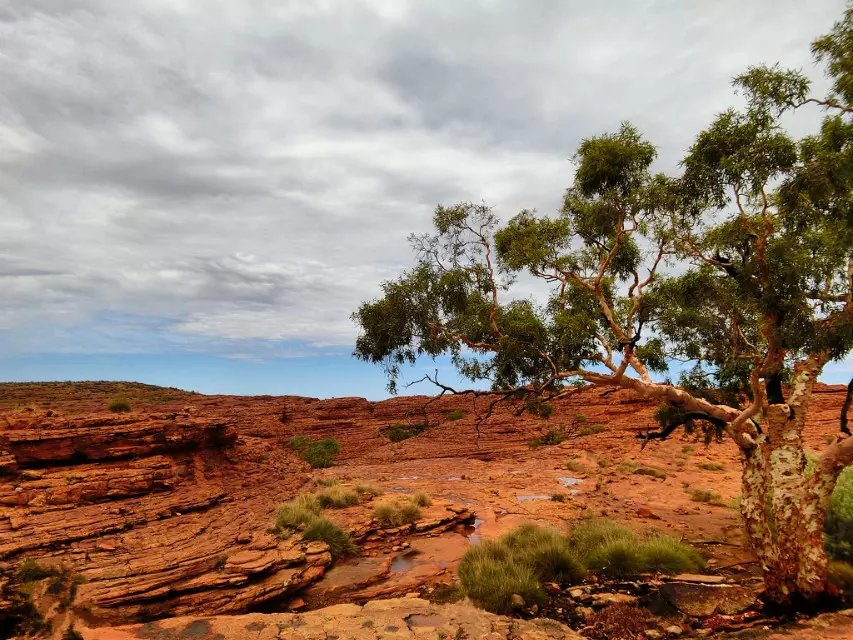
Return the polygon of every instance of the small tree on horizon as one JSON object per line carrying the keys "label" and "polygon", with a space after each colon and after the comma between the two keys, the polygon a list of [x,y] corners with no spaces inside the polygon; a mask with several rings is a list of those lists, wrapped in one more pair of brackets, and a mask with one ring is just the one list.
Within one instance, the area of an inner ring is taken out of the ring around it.
{"label": "small tree on horizon", "polygon": [[[449,354],[462,376],[541,408],[578,382],[627,389],[660,402],[660,429],[647,437],[664,438],[681,425],[699,425],[713,433],[729,436],[740,449],[743,464],[741,511],[746,533],[764,573],[766,599],[779,605],[815,600],[826,592],[826,561],[822,534],[827,503],[840,472],[853,461],[853,441],[842,419],[837,437],[820,458],[814,473],[807,477],[803,430],[814,383],[827,362],[843,359],[853,347],[853,45],[853,9],[812,47],[817,60],[825,63],[834,88],[826,99],[809,98],[809,81],[800,72],[756,66],[734,80],[748,107],[722,113],[698,136],[675,177],[650,172],[657,150],[626,122],[616,132],[582,140],[575,157],[576,171],[559,215],[550,217],[524,210],[503,225],[486,205],[466,203],[435,208],[435,234],[412,237],[417,266],[383,285],[383,297],[363,304],[353,316],[361,329],[355,356],[385,366],[393,392],[401,367],[423,355]],[[779,125],[780,114],[813,102],[828,110],[819,131],[796,142]],[[547,302],[509,296],[523,273],[549,285]],[[664,374],[672,357],[695,363],[677,384],[653,380],[651,373]]]}

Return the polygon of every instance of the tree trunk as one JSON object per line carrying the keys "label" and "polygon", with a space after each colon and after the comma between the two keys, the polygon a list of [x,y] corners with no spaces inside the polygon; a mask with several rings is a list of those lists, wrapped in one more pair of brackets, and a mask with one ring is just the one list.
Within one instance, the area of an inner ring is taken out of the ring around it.
{"label": "tree trunk", "polygon": [[810,479],[805,476],[806,462],[803,438],[803,428],[811,397],[813,376],[805,370],[796,380],[791,390],[790,404],[778,403],[766,405],[764,413],[765,429],[754,448],[744,451],[741,510],[747,535],[764,573],[766,600],[779,605],[813,602],[826,592],[827,561],[824,549],[823,528],[827,504],[838,474],[819,465]]}

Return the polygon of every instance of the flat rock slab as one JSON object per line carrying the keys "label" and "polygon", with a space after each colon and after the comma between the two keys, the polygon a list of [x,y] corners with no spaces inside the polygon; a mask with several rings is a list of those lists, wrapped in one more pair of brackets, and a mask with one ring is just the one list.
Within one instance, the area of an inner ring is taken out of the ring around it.
{"label": "flat rock slab", "polygon": [[438,605],[415,597],[372,601],[363,606],[344,604],[301,614],[250,614],[234,616],[190,617],[170,618],[151,623],[109,628],[79,628],[85,640],[326,640],[333,637],[339,640],[408,640],[431,638],[465,638],[489,640],[507,640],[521,638],[528,640],[581,640],[581,636],[559,623],[549,620],[517,620],[491,614],[465,602]]}
{"label": "flat rock slab", "polygon": [[733,615],[742,612],[752,606],[755,600],[754,592],[744,587],[728,585],[714,585],[684,582],[672,582],[663,584],[659,588],[659,592],[665,600],[685,614],[696,617],[705,617],[715,614]]}

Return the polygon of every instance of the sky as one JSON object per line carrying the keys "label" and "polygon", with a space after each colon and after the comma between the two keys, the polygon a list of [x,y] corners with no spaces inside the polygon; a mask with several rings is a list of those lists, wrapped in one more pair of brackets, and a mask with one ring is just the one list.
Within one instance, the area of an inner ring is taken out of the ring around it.
{"label": "sky", "polygon": [[[427,231],[435,204],[485,200],[505,220],[525,207],[553,213],[572,177],[571,157],[580,140],[632,121],[659,149],[657,169],[673,172],[694,137],[720,111],[735,103],[729,79],[752,64],[777,61],[803,70],[825,86],[808,53],[811,40],[829,29],[845,8],[842,0],[769,0],[697,2],[654,0],[571,2],[559,0],[372,1],[56,0],[0,0],[0,380],[131,379],[206,392],[385,397],[383,372],[351,358],[357,330],[349,316],[361,302],[378,296],[380,283],[412,264],[407,234]],[[830,366],[823,379],[845,383],[853,370],[852,360]],[[454,376],[446,361],[418,363],[408,380],[439,367],[449,382]],[[807,114],[790,125],[806,133],[818,120]]]}

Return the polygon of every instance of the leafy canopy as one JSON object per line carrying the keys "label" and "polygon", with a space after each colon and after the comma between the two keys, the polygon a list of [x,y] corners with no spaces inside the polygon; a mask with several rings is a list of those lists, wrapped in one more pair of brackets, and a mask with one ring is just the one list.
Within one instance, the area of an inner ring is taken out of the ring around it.
{"label": "leafy canopy", "polygon": [[[740,394],[754,393],[749,374],[758,372],[772,396],[795,363],[810,356],[825,361],[843,358],[853,346],[850,263],[853,258],[853,108],[853,10],[849,10],[831,33],[814,42],[814,56],[825,64],[833,86],[826,99],[809,98],[810,81],[800,72],[774,67],[754,67],[735,79],[735,87],[746,95],[746,109],[723,111],[694,141],[677,176],[652,173],[656,150],[631,124],[623,123],[615,132],[583,139],[574,158],[575,174],[556,216],[525,210],[503,223],[485,204],[463,203],[435,208],[434,233],[410,238],[416,258],[416,266],[382,285],[382,298],[362,304],[353,317],[361,329],[354,355],[386,367],[393,392],[403,365],[414,363],[419,356],[450,355],[461,374],[472,381],[487,381],[493,389],[548,398],[558,395],[573,381],[630,385],[633,379],[651,385],[650,372],[664,373],[671,358],[692,361],[696,366],[682,381],[685,386],[716,401],[736,405]],[[814,102],[828,111],[818,132],[796,141],[779,124],[782,113]],[[547,284],[548,296],[518,295],[535,279]]]}

